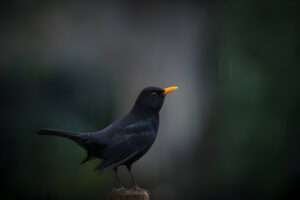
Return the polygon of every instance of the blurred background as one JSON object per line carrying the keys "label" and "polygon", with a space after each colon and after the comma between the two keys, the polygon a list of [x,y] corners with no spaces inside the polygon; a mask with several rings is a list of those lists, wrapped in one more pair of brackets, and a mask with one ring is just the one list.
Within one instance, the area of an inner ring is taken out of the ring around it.
{"label": "blurred background", "polygon": [[[284,199],[290,194],[297,194],[300,184],[299,131],[299,72],[300,32],[298,19],[300,4],[297,0],[275,0],[271,1],[247,0],[242,1],[232,0],[165,3],[161,1],[27,1],[16,0],[3,2],[0,9],[0,51],[1,125],[0,156],[0,199],[105,199],[113,186],[113,174],[108,171],[100,174],[94,171],[98,161],[93,161],[84,165],[79,165],[86,152],[70,141],[53,137],[42,137],[35,134],[40,128],[51,128],[75,131],[93,131],[103,128],[114,120],[123,116],[130,108],[141,89],[149,85],[164,87],[177,84],[181,89],[167,98],[161,113],[161,123],[158,137],[151,150],[133,167],[138,183],[149,190],[153,199],[221,199]],[[129,186],[130,182],[126,169],[121,169],[122,180]]]}

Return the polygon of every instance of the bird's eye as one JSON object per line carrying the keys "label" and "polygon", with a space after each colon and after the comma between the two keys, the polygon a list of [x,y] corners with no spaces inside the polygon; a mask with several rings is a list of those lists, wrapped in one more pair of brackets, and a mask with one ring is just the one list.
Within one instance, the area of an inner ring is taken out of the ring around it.
{"label": "bird's eye", "polygon": [[158,95],[157,92],[152,92],[151,95],[154,96]]}

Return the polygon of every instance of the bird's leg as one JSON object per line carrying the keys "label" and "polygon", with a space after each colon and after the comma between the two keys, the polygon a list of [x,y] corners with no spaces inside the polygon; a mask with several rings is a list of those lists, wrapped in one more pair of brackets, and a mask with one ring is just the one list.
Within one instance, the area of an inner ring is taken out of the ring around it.
{"label": "bird's leg", "polygon": [[127,165],[127,168],[130,174],[133,186],[132,185],[132,189],[137,190],[141,190],[141,189],[137,184],[133,175],[131,171],[131,165]]}
{"label": "bird's leg", "polygon": [[116,167],[114,168],[113,168],[115,176],[116,191],[117,190],[124,190],[125,188],[122,184],[118,175],[118,168]]}

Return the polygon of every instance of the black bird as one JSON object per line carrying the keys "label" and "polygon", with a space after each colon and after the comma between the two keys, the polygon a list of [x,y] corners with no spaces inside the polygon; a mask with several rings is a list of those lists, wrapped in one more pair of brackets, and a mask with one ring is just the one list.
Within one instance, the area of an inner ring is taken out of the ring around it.
{"label": "black bird", "polygon": [[163,104],[166,95],[178,89],[178,86],[173,86],[162,89],[157,87],[148,87],[142,90],[130,112],[123,118],[114,122],[104,129],[94,132],[76,133],[58,130],[42,129],[37,133],[41,135],[51,135],[58,136],[70,139],[77,143],[87,151],[87,157],[80,163],[84,163],[93,158],[98,158],[102,160],[101,164],[95,169],[102,170],[109,167],[114,170],[117,182],[119,186],[122,186],[117,171],[119,166],[124,165],[127,167],[133,182],[134,187],[137,188],[135,180],[131,172],[132,164],[140,158],[147,152],[154,142],[159,128],[159,112]]}

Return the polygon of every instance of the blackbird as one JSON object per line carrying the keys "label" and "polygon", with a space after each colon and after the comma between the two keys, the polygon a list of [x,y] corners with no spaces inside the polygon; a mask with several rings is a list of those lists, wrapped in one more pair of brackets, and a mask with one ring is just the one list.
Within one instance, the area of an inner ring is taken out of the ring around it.
{"label": "blackbird", "polygon": [[39,135],[51,135],[58,136],[70,139],[85,149],[87,153],[87,157],[80,163],[82,164],[93,158],[97,158],[102,160],[101,164],[96,169],[101,170],[108,168],[113,168],[118,186],[123,187],[118,175],[118,167],[124,165],[126,166],[130,174],[134,187],[137,188],[137,185],[131,171],[132,164],[140,158],[147,152],[154,142],[156,138],[159,126],[159,112],[161,109],[166,95],[178,89],[177,85],[163,89],[158,87],[148,87],[142,90],[142,91],[137,98],[133,107],[127,115],[101,130],[93,132],[89,132],[77,133],[59,130],[43,129],[38,132]]}

